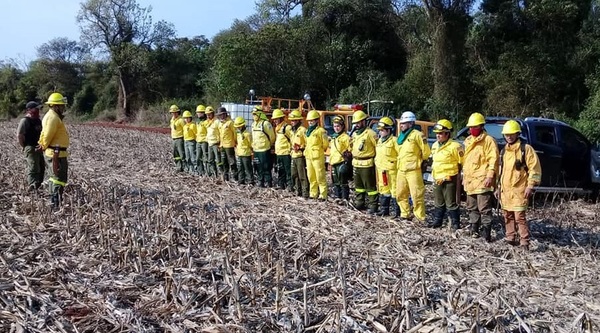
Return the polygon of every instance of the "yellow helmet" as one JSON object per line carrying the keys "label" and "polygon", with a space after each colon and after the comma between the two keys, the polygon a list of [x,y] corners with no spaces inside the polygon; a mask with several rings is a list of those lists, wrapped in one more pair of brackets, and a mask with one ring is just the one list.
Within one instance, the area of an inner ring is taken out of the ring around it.
{"label": "yellow helmet", "polygon": [[205,112],[206,108],[205,106],[200,104],[200,106],[199,104],[196,108],[196,113],[198,113]]}
{"label": "yellow helmet", "polygon": [[178,106],[174,104],[175,105],[171,105],[169,109],[169,112],[172,113],[176,112],[180,112],[180,110]]}
{"label": "yellow helmet", "polygon": [[189,110],[185,110],[182,115],[183,118],[192,118],[192,114]]}
{"label": "yellow helmet", "polygon": [[364,111],[360,110],[353,112],[352,121],[353,125],[354,124],[359,122],[367,118],[368,116]]}
{"label": "yellow helmet", "polygon": [[246,125],[246,122],[244,118],[240,116],[239,116],[235,118],[234,123],[234,127],[239,128]]}
{"label": "yellow helmet", "polygon": [[254,114],[258,112],[262,112],[263,111],[262,106],[255,106],[253,109],[252,113]]}
{"label": "yellow helmet", "polygon": [[320,117],[319,113],[317,111],[313,110],[312,110],[308,112],[307,117],[306,116],[307,121],[319,119]]}
{"label": "yellow helmet", "polygon": [[436,133],[451,132],[453,128],[453,126],[451,122],[449,120],[445,119],[441,119],[435,124],[433,128],[433,132]]}
{"label": "yellow helmet", "polygon": [[214,113],[214,108],[213,110],[212,106],[209,106],[205,108],[205,113],[207,114]]}
{"label": "yellow helmet", "polygon": [[502,133],[507,135],[519,133],[521,132],[521,128],[518,122],[514,120],[508,120],[503,126]]}
{"label": "yellow helmet", "polygon": [[473,127],[486,124],[485,123],[485,118],[481,113],[476,113],[478,112],[471,114],[471,115],[468,120],[467,127]]}
{"label": "yellow helmet", "polygon": [[394,121],[389,117],[385,116],[380,119],[378,123],[378,128],[389,128],[393,127],[394,123]]}
{"label": "yellow helmet", "polygon": [[285,116],[284,112],[280,109],[275,109],[272,114],[271,120],[272,119],[277,119],[285,117]]}
{"label": "yellow helmet", "polygon": [[296,109],[295,109],[288,115],[288,119],[291,120],[302,120],[302,115],[300,111]]}
{"label": "yellow helmet", "polygon": [[333,116],[332,123],[338,123],[343,124],[344,122],[344,118],[340,116],[335,116],[334,118]]}
{"label": "yellow helmet", "polygon": [[50,95],[46,103],[44,104],[53,105],[65,105],[67,104],[67,100],[62,94],[55,92]]}

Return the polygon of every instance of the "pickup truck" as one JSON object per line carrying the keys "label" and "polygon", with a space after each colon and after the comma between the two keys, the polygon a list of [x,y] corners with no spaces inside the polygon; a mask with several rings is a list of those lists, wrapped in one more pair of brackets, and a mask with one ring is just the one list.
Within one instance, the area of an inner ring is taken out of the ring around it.
{"label": "pickup truck", "polygon": [[[536,117],[530,117],[523,119],[515,119],[521,126],[521,140],[531,145],[537,153],[542,167],[542,181],[536,192],[584,192],[597,191],[600,186],[600,156],[598,146],[594,146],[585,136],[572,127],[562,121]],[[487,133],[496,139],[500,151],[507,144],[501,132],[504,123],[510,119],[505,117],[488,117],[486,120],[485,129]],[[462,143],[469,134],[469,128],[463,128],[456,134],[456,140]]]}

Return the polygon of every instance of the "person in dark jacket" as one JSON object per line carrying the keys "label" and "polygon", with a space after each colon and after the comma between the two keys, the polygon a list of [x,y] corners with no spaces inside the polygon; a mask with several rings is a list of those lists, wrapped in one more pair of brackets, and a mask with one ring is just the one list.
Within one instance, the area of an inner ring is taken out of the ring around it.
{"label": "person in dark jacket", "polygon": [[38,103],[34,101],[31,101],[26,104],[25,116],[20,121],[17,130],[17,140],[23,151],[27,162],[27,171],[28,191],[34,191],[40,188],[44,179],[45,165],[44,157],[42,151],[36,151],[36,147],[42,130],[42,122],[40,118],[40,109],[42,106]]}

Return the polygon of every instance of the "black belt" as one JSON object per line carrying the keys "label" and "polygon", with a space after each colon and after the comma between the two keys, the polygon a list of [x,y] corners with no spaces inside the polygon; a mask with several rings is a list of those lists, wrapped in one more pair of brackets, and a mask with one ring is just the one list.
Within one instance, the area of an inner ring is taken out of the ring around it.
{"label": "black belt", "polygon": [[50,149],[55,150],[63,151],[67,151],[67,148],[65,147],[49,147]]}
{"label": "black belt", "polygon": [[374,157],[353,157],[354,159],[359,160],[367,160],[374,159]]}

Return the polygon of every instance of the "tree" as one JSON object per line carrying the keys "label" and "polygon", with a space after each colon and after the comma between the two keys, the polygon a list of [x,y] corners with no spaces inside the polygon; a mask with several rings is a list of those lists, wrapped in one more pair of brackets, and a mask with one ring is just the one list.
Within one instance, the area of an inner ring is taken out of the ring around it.
{"label": "tree", "polygon": [[81,28],[82,36],[90,45],[103,48],[109,55],[118,80],[119,87],[117,108],[124,119],[131,119],[132,113],[130,98],[135,86],[135,76],[144,68],[147,52],[155,45],[174,35],[174,31],[172,25],[162,21],[152,24],[151,7],[140,7],[135,0],[86,0],[81,5],[77,20]]}

